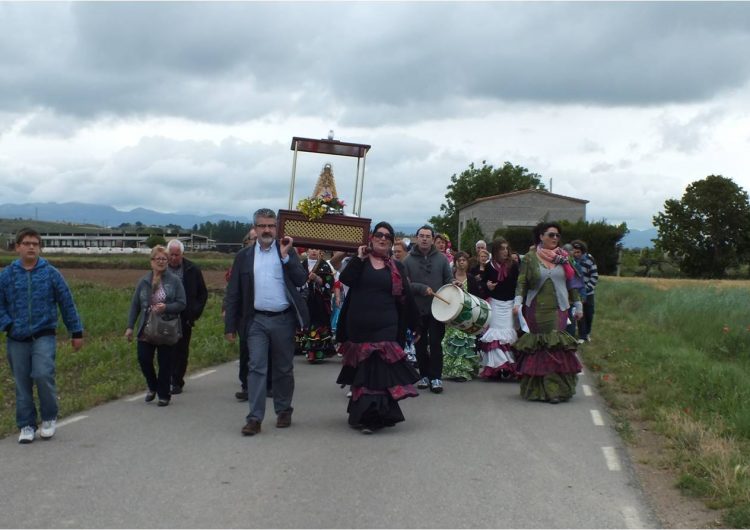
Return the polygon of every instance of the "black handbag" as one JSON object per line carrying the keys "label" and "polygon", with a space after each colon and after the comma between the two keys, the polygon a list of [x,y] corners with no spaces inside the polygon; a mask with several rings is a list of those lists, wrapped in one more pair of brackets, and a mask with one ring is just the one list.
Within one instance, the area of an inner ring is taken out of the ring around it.
{"label": "black handbag", "polygon": [[150,310],[142,334],[143,339],[150,344],[159,345],[174,345],[182,338],[181,320],[179,315],[171,315],[159,314]]}

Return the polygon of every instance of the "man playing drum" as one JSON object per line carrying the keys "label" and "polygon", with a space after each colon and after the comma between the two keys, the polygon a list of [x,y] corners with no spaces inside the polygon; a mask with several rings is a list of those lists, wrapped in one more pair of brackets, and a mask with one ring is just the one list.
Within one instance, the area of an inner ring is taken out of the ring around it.
{"label": "man playing drum", "polygon": [[424,225],[416,233],[417,242],[403,262],[407,270],[415,300],[419,309],[422,333],[421,338],[415,345],[421,379],[418,383],[418,388],[423,389],[430,388],[433,393],[443,392],[442,380],[443,354],[441,343],[445,332],[445,325],[434,318],[431,313],[432,296],[444,285],[453,283],[453,275],[446,257],[434,247],[434,230],[429,226]]}

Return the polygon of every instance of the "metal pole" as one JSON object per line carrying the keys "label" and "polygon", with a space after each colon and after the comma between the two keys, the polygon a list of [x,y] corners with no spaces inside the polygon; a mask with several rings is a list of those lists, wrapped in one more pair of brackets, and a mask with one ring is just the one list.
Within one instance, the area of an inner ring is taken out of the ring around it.
{"label": "metal pole", "polygon": [[357,157],[356,177],[355,182],[355,187],[352,208],[352,213],[355,215],[359,215],[358,211],[357,202],[358,193],[360,177],[360,157]]}
{"label": "metal pole", "polygon": [[291,210],[293,209],[293,201],[295,185],[296,171],[297,154],[298,152],[297,147],[297,143],[295,140],[295,146],[293,158],[293,165],[292,172],[290,189],[289,196],[288,209]]}
{"label": "metal pole", "polygon": [[357,215],[361,217],[361,213],[363,197],[364,180],[366,160],[366,152],[362,159],[362,176],[360,184],[359,198],[358,205],[358,210]]}

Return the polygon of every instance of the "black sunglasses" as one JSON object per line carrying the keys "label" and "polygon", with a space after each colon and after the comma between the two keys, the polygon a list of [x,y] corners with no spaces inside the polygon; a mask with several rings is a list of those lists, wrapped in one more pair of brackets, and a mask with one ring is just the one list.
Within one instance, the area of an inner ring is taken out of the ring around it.
{"label": "black sunglasses", "polygon": [[379,232],[374,232],[372,235],[373,238],[380,239],[384,239],[393,240],[393,236],[389,233]]}
{"label": "black sunglasses", "polygon": [[544,234],[546,237],[553,238],[560,238],[562,234],[558,233],[548,232]]}

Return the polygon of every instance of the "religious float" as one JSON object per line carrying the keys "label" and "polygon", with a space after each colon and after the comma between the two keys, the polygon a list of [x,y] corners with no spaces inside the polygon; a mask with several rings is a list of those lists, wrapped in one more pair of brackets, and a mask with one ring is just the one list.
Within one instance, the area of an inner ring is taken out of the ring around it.
{"label": "religious float", "polygon": [[[366,156],[371,146],[334,140],[331,133],[328,139],[292,138],[291,149],[294,153],[288,208],[279,210],[278,214],[279,232],[281,236],[293,238],[295,246],[337,251],[355,251],[359,246],[368,244],[371,219],[360,217]],[[344,211],[345,203],[338,197],[331,163],[326,163],[320,173],[312,196],[301,199],[293,210],[297,162],[298,152],[305,152],[357,158],[354,198],[351,208],[352,215],[346,215]]]}

